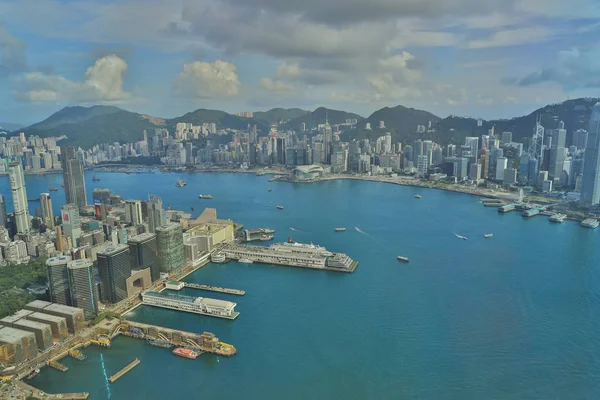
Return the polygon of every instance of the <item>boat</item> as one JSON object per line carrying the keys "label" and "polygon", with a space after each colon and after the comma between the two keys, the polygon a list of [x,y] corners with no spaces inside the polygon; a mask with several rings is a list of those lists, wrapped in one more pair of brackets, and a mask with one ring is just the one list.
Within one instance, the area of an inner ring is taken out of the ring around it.
{"label": "boat", "polygon": [[284,209],[284,207],[279,205],[278,204],[277,209],[282,210]]}
{"label": "boat", "polygon": [[486,234],[485,233],[484,238],[488,239],[493,237],[493,234],[489,233],[490,234]]}
{"label": "boat", "polygon": [[30,380],[37,376],[40,372],[40,369],[37,368],[31,372],[26,378],[28,380]]}
{"label": "boat", "polygon": [[182,187],[186,186],[187,183],[182,179],[178,179],[176,183],[176,187]]}
{"label": "boat", "polygon": [[419,199],[423,198],[422,197],[422,196],[418,194],[417,194],[413,196],[416,198]]}
{"label": "boat", "polygon": [[288,237],[287,243],[295,243],[293,239],[290,237]]}
{"label": "boat", "polygon": [[64,181],[63,181],[61,186],[64,188],[65,186]]}
{"label": "boat", "polygon": [[562,223],[567,219],[567,215],[566,214],[558,213],[556,214],[554,214],[548,218],[550,222],[558,223]]}
{"label": "boat", "polygon": [[467,237],[455,234],[456,237],[462,240],[468,240],[468,239]]}
{"label": "boat", "polygon": [[[49,187],[49,191],[58,191],[58,188],[54,188],[51,184]],[[63,182],[63,186],[64,188],[64,184]]]}
{"label": "boat", "polygon": [[172,346],[172,344],[168,342],[159,340],[151,339],[147,340],[148,345],[149,344],[156,347],[167,348],[171,348]]}
{"label": "boat", "polygon": [[341,232],[346,231],[346,228],[334,228],[334,231],[337,232]]}
{"label": "boat", "polygon": [[269,187],[268,192],[272,192],[272,189],[270,188]]}
{"label": "boat", "polygon": [[397,256],[397,259],[400,261],[405,262],[409,262],[409,259],[406,257],[401,256]]}
{"label": "boat", "polygon": [[190,359],[195,359],[201,354],[191,349],[185,348],[180,347],[173,350],[172,353],[178,356]]}
{"label": "boat", "polygon": [[98,178],[94,175],[92,179],[93,182],[99,182],[100,180],[100,178]]}
{"label": "boat", "polygon": [[584,227],[592,229],[596,229],[600,224],[600,223],[598,220],[591,218],[587,218],[589,219],[586,219],[581,222],[581,226]]}
{"label": "boat", "polygon": [[254,261],[244,258],[242,258],[240,259],[239,260],[240,263],[252,264],[253,262]]}
{"label": "boat", "polygon": [[201,199],[213,199],[213,196],[209,194],[207,195],[200,194],[199,197]]}

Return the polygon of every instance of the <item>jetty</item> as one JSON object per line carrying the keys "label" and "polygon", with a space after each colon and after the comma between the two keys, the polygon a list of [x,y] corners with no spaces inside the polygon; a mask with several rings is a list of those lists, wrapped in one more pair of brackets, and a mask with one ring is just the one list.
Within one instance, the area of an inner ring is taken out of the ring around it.
{"label": "jetty", "polygon": [[234,295],[243,296],[246,292],[242,290],[213,286],[202,284],[191,283],[174,281],[170,281],[166,284],[165,288],[170,290],[174,290],[178,291],[184,288],[189,288],[207,291],[224,293]]}
{"label": "jetty", "polygon": [[115,374],[109,377],[108,380],[111,383],[113,383],[120,378],[130,371],[140,363],[140,360],[136,358],[136,359],[127,365]]}

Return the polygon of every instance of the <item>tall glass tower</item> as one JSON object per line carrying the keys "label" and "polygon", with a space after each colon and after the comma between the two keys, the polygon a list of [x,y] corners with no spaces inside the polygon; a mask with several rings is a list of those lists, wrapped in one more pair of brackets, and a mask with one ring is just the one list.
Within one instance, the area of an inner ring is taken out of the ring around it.
{"label": "tall glass tower", "polygon": [[585,151],[581,195],[581,204],[585,206],[591,206],[600,203],[600,102],[593,107],[590,118],[588,134],[587,147]]}
{"label": "tall glass tower", "polygon": [[24,179],[23,171],[21,163],[17,161],[9,163],[9,172],[10,184],[12,195],[17,234],[29,234],[30,230],[29,212],[28,207],[28,202]]}

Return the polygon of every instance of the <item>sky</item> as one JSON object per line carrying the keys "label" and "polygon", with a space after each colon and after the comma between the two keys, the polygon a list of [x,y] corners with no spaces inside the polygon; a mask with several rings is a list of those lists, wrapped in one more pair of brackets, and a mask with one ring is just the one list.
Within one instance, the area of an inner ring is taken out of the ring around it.
{"label": "sky", "polygon": [[506,118],[527,114],[544,105],[576,97],[598,97],[600,93],[600,1],[589,0],[136,0],[0,0],[0,113],[0,121],[27,124],[39,121],[65,106],[107,104],[159,117],[171,118],[199,108],[220,109],[229,112],[266,110],[275,107],[314,109],[321,106],[355,112],[366,117],[381,107],[401,105],[427,110],[442,117],[453,115],[491,118]]}

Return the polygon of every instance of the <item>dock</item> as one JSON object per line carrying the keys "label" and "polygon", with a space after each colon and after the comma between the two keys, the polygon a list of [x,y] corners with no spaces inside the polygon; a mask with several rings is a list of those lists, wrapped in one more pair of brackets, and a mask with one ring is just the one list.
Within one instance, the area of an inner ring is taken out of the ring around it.
{"label": "dock", "polygon": [[58,370],[62,372],[66,372],[68,371],[68,367],[55,360],[51,360],[49,361],[48,361],[47,365]]}
{"label": "dock", "polygon": [[213,286],[202,284],[191,283],[174,281],[169,281],[166,285],[166,289],[179,291],[184,288],[190,288],[207,291],[224,293],[234,295],[243,296],[246,292],[242,290]]}
{"label": "dock", "polygon": [[136,359],[127,365],[115,374],[109,377],[108,380],[111,383],[113,383],[120,378],[130,371],[140,363],[140,360],[136,358]]}
{"label": "dock", "polygon": [[213,317],[223,318],[232,320],[238,317],[240,313],[235,311],[236,303],[228,301],[216,299],[181,295],[173,293],[159,292],[148,290],[142,293],[142,301],[144,305],[148,305],[158,307],[193,313]]}

